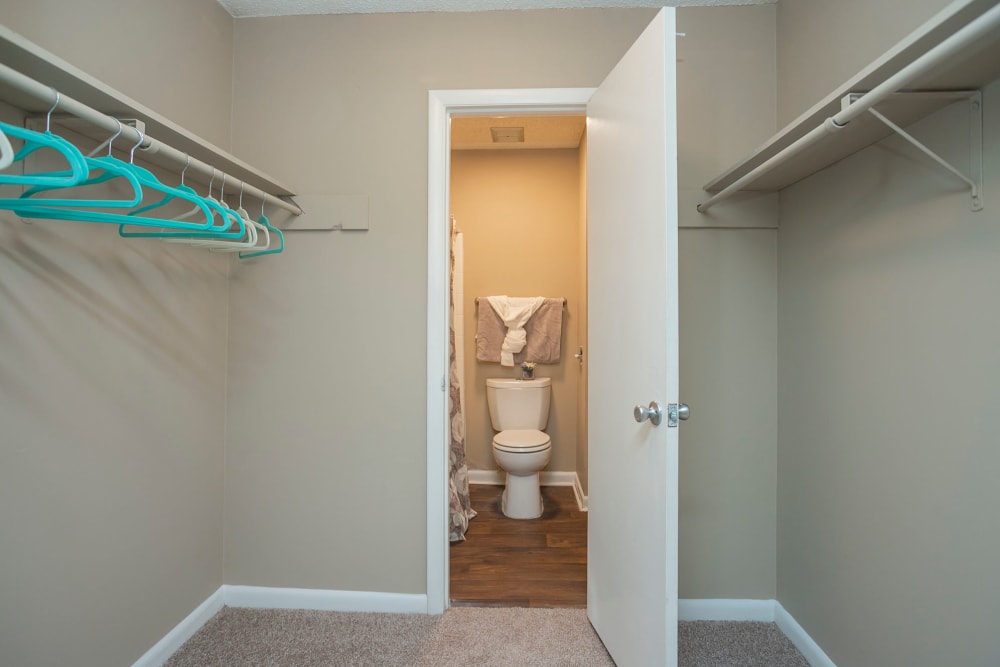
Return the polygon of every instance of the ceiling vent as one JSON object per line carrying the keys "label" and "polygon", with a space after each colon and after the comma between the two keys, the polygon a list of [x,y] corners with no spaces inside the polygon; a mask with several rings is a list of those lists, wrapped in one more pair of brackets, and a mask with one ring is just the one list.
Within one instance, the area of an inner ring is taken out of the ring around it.
{"label": "ceiling vent", "polygon": [[522,143],[525,141],[524,134],[524,127],[490,127],[493,143]]}

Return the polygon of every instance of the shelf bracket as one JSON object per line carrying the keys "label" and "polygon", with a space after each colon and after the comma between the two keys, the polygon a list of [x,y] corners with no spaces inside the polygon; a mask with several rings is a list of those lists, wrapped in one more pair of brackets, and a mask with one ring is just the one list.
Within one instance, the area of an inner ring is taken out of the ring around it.
{"label": "shelf bracket", "polygon": [[871,114],[911,144],[969,187],[971,200],[971,210],[980,211],[984,208],[982,190],[983,186],[982,173],[982,102],[981,91],[968,91],[963,96],[970,104],[970,174],[967,176],[914,137],[873,108],[867,109]]}

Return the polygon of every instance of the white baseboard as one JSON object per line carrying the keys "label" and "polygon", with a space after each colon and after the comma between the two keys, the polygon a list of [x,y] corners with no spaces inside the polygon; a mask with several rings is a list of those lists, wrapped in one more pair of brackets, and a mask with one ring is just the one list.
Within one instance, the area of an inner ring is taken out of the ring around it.
{"label": "white baseboard", "polygon": [[225,593],[225,605],[233,607],[318,610],[323,611],[408,613],[428,613],[427,594],[407,594],[355,591],[266,587],[227,585]]}
{"label": "white baseboard", "polygon": [[225,586],[221,586],[217,591],[210,596],[134,663],[132,667],[159,667],[165,662],[210,619],[223,608],[225,601]]}
{"label": "white baseboard", "polygon": [[[580,511],[587,511],[587,497],[583,493],[579,477],[575,471],[541,471],[539,481],[542,486],[572,486]],[[469,470],[468,476],[470,484],[497,485],[504,485],[506,481],[506,474],[501,470]]]}
{"label": "white baseboard", "polygon": [[775,600],[735,599],[679,599],[678,604],[678,620],[683,621],[756,621],[773,622],[775,617]]}
{"label": "white baseboard", "polygon": [[775,622],[782,631],[800,651],[812,667],[836,667],[834,663],[820,647],[805,631],[798,623],[783,607],[780,603],[775,602]]}
{"label": "white baseboard", "polygon": [[783,607],[777,600],[726,599],[680,599],[678,603],[678,617],[680,621],[753,621],[774,622],[804,656],[812,667],[836,667],[833,662],[818,645]]}

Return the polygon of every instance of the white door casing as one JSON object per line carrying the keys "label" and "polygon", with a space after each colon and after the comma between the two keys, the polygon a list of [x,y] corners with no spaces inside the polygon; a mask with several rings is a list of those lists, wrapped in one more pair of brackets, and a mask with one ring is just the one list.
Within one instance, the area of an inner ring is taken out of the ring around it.
{"label": "white door casing", "polygon": [[544,113],[582,113],[595,88],[542,89],[433,90],[429,92],[428,243],[427,420],[427,596],[428,614],[441,614],[448,608],[448,483],[448,413],[446,386],[448,374],[448,324],[449,283],[448,260],[449,226],[450,118],[455,115],[480,115]]}
{"label": "white door casing", "polygon": [[619,667],[676,665],[677,617],[677,529],[678,429],[668,427],[665,415],[661,425],[634,421],[633,407],[657,401],[665,411],[669,403],[678,403],[677,169],[674,11],[664,8],[609,75],[588,103],[588,257],[589,413],[588,616]]}

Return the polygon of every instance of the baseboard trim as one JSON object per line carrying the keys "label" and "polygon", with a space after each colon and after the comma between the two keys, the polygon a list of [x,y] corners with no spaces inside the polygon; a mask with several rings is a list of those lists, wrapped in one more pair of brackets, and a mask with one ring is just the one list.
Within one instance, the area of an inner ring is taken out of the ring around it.
{"label": "baseboard trim", "polygon": [[834,663],[777,600],[729,599],[680,599],[678,603],[678,620],[683,621],[753,621],[774,622],[804,656],[812,667],[837,667]]}
{"label": "baseboard trim", "polygon": [[225,586],[221,586],[217,591],[210,596],[134,663],[132,667],[159,667],[164,663],[210,619],[223,608],[225,601]]}
{"label": "baseboard trim", "polygon": [[479,485],[505,485],[505,476],[503,472],[499,470],[470,470],[468,472],[469,483]]}
{"label": "baseboard trim", "polygon": [[267,587],[232,585],[227,585],[225,592],[225,604],[232,607],[315,610],[322,611],[406,613],[428,614],[428,599],[426,594],[406,594],[377,592]]}
{"label": "baseboard trim", "polygon": [[800,651],[812,667],[836,667],[834,663],[821,648],[783,607],[780,603],[775,602],[775,622],[782,631]]}
{"label": "baseboard trim", "polygon": [[775,600],[737,599],[679,599],[678,604],[678,620],[683,621],[756,621],[773,622],[775,618]]}
{"label": "baseboard trim", "polygon": [[[541,471],[539,481],[541,486],[568,486],[573,487],[575,497],[580,511],[587,511],[587,497],[583,493],[582,486],[576,471]],[[470,484],[494,485],[504,485],[506,481],[505,473],[501,470],[469,470],[468,477]]]}

